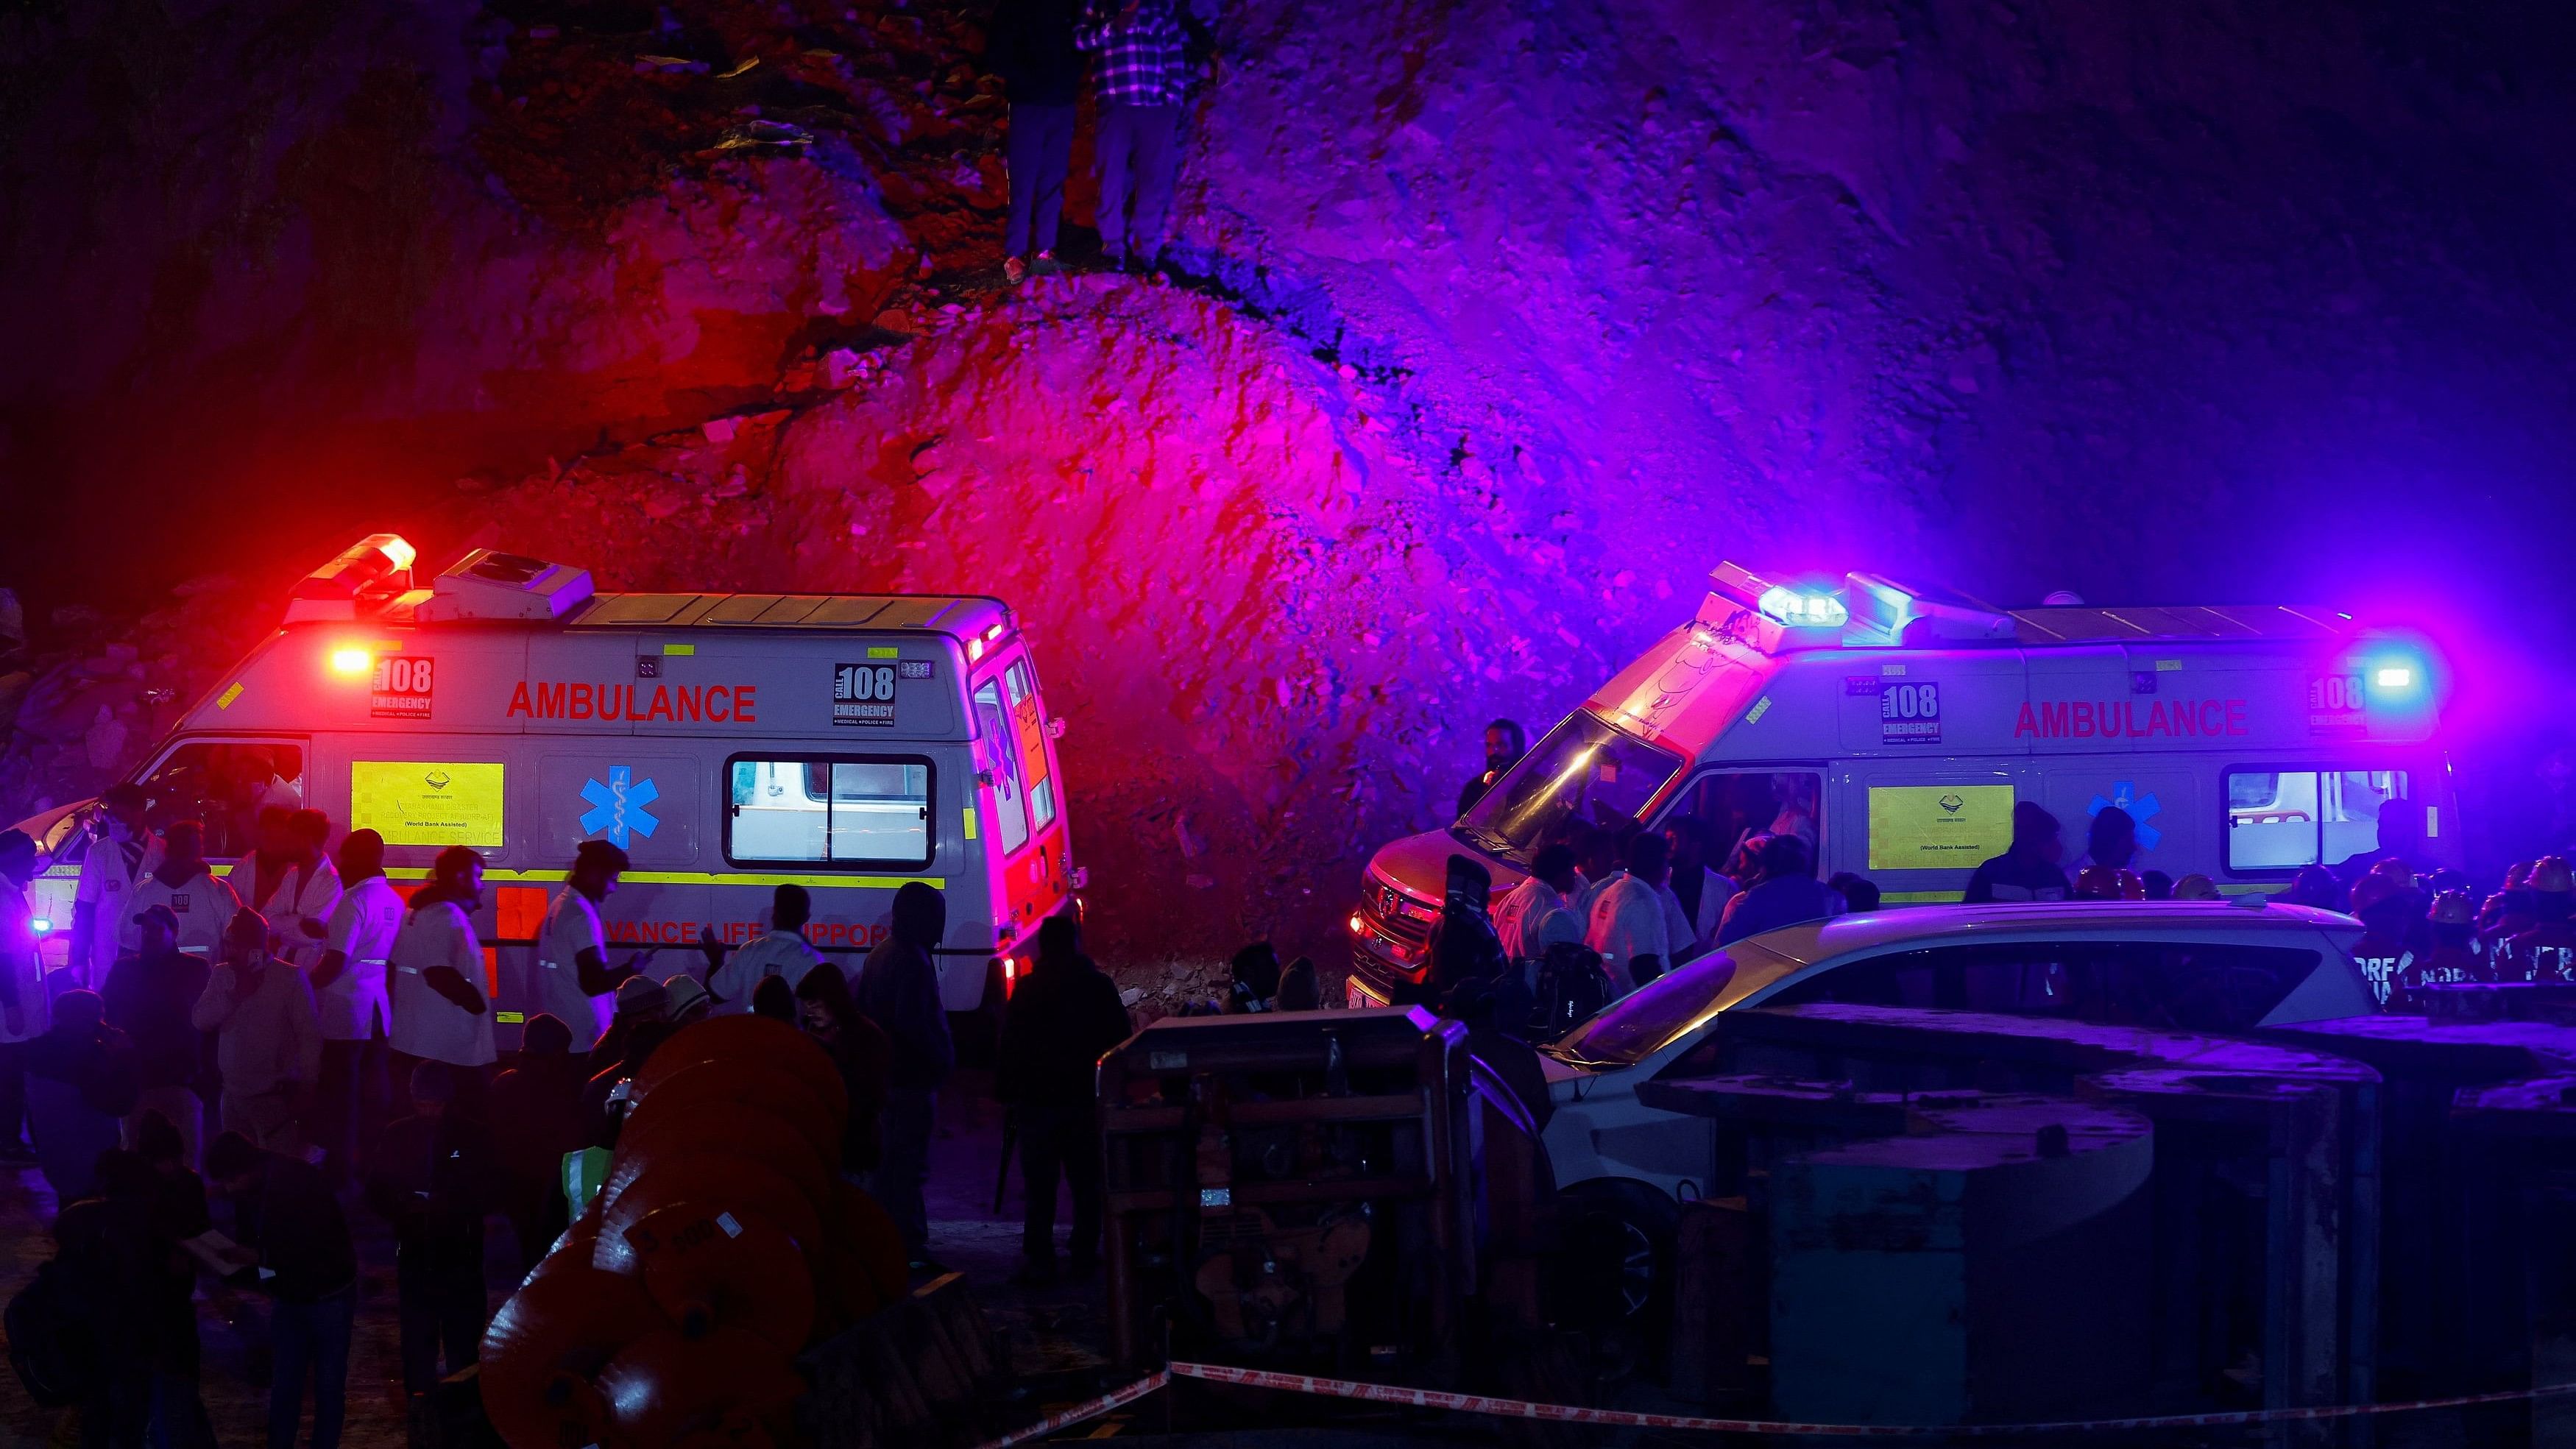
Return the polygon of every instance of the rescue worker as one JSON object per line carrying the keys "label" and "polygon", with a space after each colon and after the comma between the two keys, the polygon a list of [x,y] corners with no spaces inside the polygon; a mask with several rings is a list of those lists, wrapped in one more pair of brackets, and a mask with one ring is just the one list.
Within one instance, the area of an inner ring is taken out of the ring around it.
{"label": "rescue worker", "polygon": [[2316,864],[2299,868],[2290,887],[2280,899],[2285,903],[2341,913],[2348,909],[2348,891],[2332,871]]}
{"label": "rescue worker", "polygon": [[2400,982],[2412,976],[2415,956],[2406,946],[2405,934],[2410,908],[2403,888],[2388,875],[2372,872],[2363,874],[2351,887],[2350,913],[2362,921],[2367,929],[2350,951],[2381,1006],[2389,1005]]}
{"label": "rescue worker", "polygon": [[1492,914],[1498,939],[1507,958],[1519,963],[1544,959],[1547,946],[1561,940],[1579,944],[1585,935],[1585,922],[1573,909],[1572,896],[1584,884],[1576,868],[1574,851],[1562,842],[1543,846],[1533,858],[1531,874],[1496,904]]}
{"label": "rescue worker", "polygon": [[399,1359],[405,1392],[416,1397],[432,1391],[444,1373],[453,1374],[477,1362],[479,1342],[489,1317],[483,1274],[484,1215],[494,1204],[497,1175],[489,1132],[470,1115],[454,1110],[456,1087],[446,1063],[424,1060],[413,1069],[408,1084],[411,1114],[387,1124],[368,1151],[364,1196],[369,1206],[392,1226],[396,1238]]}
{"label": "rescue worker", "polygon": [[1525,733],[1521,725],[1510,719],[1498,718],[1487,725],[1483,735],[1485,770],[1462,786],[1458,798],[1457,815],[1464,816],[1526,752]]}
{"label": "rescue worker", "polygon": [[[329,819],[319,810],[301,809],[280,814],[276,828],[274,853],[264,849],[254,871],[254,900],[249,904],[268,920],[274,933],[271,950],[308,975],[323,952],[328,922],[342,895],[343,879],[324,849],[330,830]],[[263,823],[272,812],[262,811]]]}
{"label": "rescue worker", "polygon": [[607,941],[598,908],[617,888],[621,874],[630,867],[626,851],[606,840],[586,840],[579,846],[565,886],[552,900],[540,931],[531,1007],[557,1016],[573,1029],[575,1051],[588,1052],[601,1040],[613,1018],[613,994],[622,982],[639,974],[633,962],[612,968],[606,960]]}
{"label": "rescue worker", "polygon": [[240,1134],[267,1151],[285,1150],[296,1140],[305,1094],[318,1080],[322,1041],[312,991],[303,974],[269,954],[270,926],[256,911],[242,909],[226,932],[223,954],[190,1015],[196,1030],[214,1034],[220,1078],[219,1120],[224,1132]]}
{"label": "rescue worker", "polygon": [[1723,946],[1752,935],[1799,923],[1830,918],[1846,909],[1846,903],[1816,878],[1808,843],[1793,835],[1756,836],[1752,853],[1759,878],[1731,902],[1719,927],[1718,944]]}
{"label": "rescue worker", "polygon": [[81,862],[73,915],[70,960],[77,984],[87,989],[100,990],[119,956],[136,946],[134,890],[160,863],[159,841],[149,832],[146,816],[148,801],[140,787],[129,782],[110,786],[100,797],[100,813],[92,823],[93,839]]}
{"label": "rescue worker", "polygon": [[2446,890],[2435,894],[2428,914],[2434,938],[2433,948],[2417,965],[2413,979],[2401,984],[2407,988],[2489,980],[2487,960],[2478,940],[2474,909],[2466,891]]}
{"label": "rescue worker", "polygon": [[2203,873],[2189,873],[2173,883],[2170,898],[2177,901],[2219,901],[2222,897],[2213,879]]}
{"label": "rescue worker", "polygon": [[0,831],[0,1147],[8,1161],[33,1162],[34,1149],[20,1140],[20,1126],[26,1115],[24,1065],[29,1043],[45,1034],[50,1024],[50,1008],[26,890],[34,875],[37,853],[33,840],[23,830]]}
{"label": "rescue worker", "polygon": [[176,950],[176,918],[164,907],[154,907],[136,915],[137,951],[121,957],[109,973],[102,996],[106,1020],[134,1040],[138,1062],[138,1099],[125,1123],[124,1143],[138,1152],[145,1117],[156,1112],[179,1137],[181,1163],[194,1165],[202,1138],[203,1104],[197,1090],[203,1071],[205,1036],[193,1025],[193,1009],[211,978],[209,964]]}
{"label": "rescue worker", "polygon": [[1709,835],[1706,823],[1695,816],[1677,815],[1663,827],[1670,850],[1670,888],[1690,926],[1692,944],[1701,948],[1713,943],[1725,908],[1739,888],[1738,881],[1713,869],[1708,863]]}
{"label": "rescue worker", "polygon": [[770,929],[758,938],[731,953],[707,978],[706,986],[716,1014],[742,1014],[749,1011],[752,996],[762,978],[780,976],[791,989],[799,985],[807,972],[824,960],[805,935],[812,907],[809,893],[800,885],[786,882],[774,890]]}
{"label": "rescue worker", "polygon": [[2550,855],[2535,861],[2528,881],[2532,892],[2534,924],[2506,940],[2506,959],[2510,964],[2506,979],[2559,983],[2576,981],[2576,923],[2570,920],[2576,913],[2576,884],[2565,856]]}
{"label": "rescue worker", "polygon": [[1584,945],[1599,954],[1610,979],[1614,998],[1623,997],[1671,967],[1687,943],[1675,941],[1675,927],[1681,924],[1677,902],[1668,910],[1669,845],[1660,834],[1640,832],[1628,843],[1625,870],[1607,882],[1591,903]]}
{"label": "rescue worker", "polygon": [[1875,883],[1856,873],[1847,871],[1837,873],[1826,881],[1827,888],[1843,899],[1849,913],[1864,913],[1878,910],[1882,902],[1882,893]]}
{"label": "rescue worker", "polygon": [[330,1154],[331,1171],[344,1179],[354,1169],[361,1124],[379,1120],[385,1098],[386,1042],[392,1019],[387,967],[405,915],[405,903],[382,872],[383,840],[376,830],[351,830],[337,850],[336,876],[343,888],[328,917],[311,972],[324,1048],[313,1136]]}
{"label": "rescue worker", "polygon": [[2070,896],[2069,883],[2060,862],[2063,851],[2059,822],[2054,815],[2033,801],[2020,801],[2012,809],[2012,840],[2006,852],[1979,864],[1963,894],[1963,903],[2063,901]]}
{"label": "rescue worker", "polygon": [[2522,861],[2509,866],[2500,890],[2490,895],[2482,906],[2479,921],[2481,946],[2488,952],[2491,961],[2500,963],[2499,948],[2509,938],[2531,928],[2537,921],[2530,882],[2534,862]]}
{"label": "rescue worker", "polygon": [[674,1029],[685,1027],[710,1015],[712,1000],[704,986],[694,977],[682,972],[667,976],[662,983],[669,1000],[669,1019]]}
{"label": "rescue worker", "polygon": [[487,1002],[475,985],[484,968],[482,951],[469,914],[481,905],[484,858],[471,848],[451,845],[434,858],[431,880],[413,894],[390,953],[390,1050],[412,1060],[436,1060],[479,1071],[498,1059]]}
{"label": "rescue worker", "polygon": [[882,1159],[867,1188],[901,1230],[910,1263],[929,1268],[927,1211],[924,1197],[937,1093],[946,1081],[955,1058],[933,953],[944,935],[948,907],[938,890],[917,880],[899,887],[892,905],[889,937],[869,952],[851,989],[855,1005],[889,1037],[892,1053],[889,1094],[882,1124]]}
{"label": "rescue worker", "polygon": [[2110,805],[2093,814],[2088,830],[2087,850],[2077,860],[2075,869],[2079,879],[2086,869],[2101,867],[2116,872],[2129,870],[2137,852],[2136,825],[2133,817],[2121,807]]}
{"label": "rescue worker", "polygon": [[137,912],[157,906],[168,909],[179,923],[177,946],[183,952],[212,960],[219,954],[227,927],[242,907],[235,890],[212,874],[204,859],[204,826],[196,820],[172,822],[163,833],[161,862],[131,895]]}
{"label": "rescue worker", "polygon": [[996,1095],[1016,1113],[1025,1189],[1022,1282],[1051,1282],[1056,1275],[1055,1223],[1059,1177],[1068,1185],[1073,1207],[1068,1263],[1075,1277],[1087,1276],[1097,1267],[1103,1231],[1102,1150],[1094,1080],[1096,1062],[1129,1036],[1128,1017],[1115,984],[1081,951],[1077,923],[1059,914],[1040,923],[1035,961],[1011,995],[1000,1040],[995,1081]]}
{"label": "rescue worker", "polygon": [[1627,848],[1638,828],[1629,821],[1624,827],[1608,826],[1596,828],[1575,846],[1583,878],[1580,888],[1572,894],[1572,903],[1578,917],[1589,923],[1592,905],[1602,890],[1623,873]]}

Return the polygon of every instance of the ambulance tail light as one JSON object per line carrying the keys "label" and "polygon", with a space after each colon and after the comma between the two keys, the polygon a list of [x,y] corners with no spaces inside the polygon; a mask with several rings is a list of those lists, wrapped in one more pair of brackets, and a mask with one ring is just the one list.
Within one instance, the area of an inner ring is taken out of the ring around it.
{"label": "ambulance tail light", "polygon": [[373,657],[365,648],[345,647],[333,650],[329,656],[329,664],[334,673],[353,678],[365,675],[373,668]]}
{"label": "ambulance tail light", "polygon": [[1021,964],[1015,955],[1004,957],[1002,963],[1002,976],[1004,993],[1007,998],[1015,988]]}
{"label": "ambulance tail light", "polygon": [[285,622],[346,621],[373,614],[413,587],[414,548],[397,534],[379,533],[367,537],[297,583],[291,592]]}

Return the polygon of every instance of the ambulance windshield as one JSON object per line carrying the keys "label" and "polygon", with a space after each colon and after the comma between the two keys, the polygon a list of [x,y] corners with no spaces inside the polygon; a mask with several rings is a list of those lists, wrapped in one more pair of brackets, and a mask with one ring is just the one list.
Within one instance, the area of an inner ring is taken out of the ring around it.
{"label": "ambulance windshield", "polygon": [[1678,756],[1624,734],[1587,711],[1577,711],[1551,731],[1455,824],[1456,834],[1481,850],[1522,863],[1561,825],[1577,816],[1597,826],[1632,820],[1684,765]]}

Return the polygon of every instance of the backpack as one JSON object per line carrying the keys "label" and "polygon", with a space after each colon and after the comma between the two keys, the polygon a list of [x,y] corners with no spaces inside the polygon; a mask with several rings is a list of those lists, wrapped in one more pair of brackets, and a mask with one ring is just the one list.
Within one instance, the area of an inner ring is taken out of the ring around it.
{"label": "backpack", "polygon": [[10,1300],[0,1321],[6,1332],[10,1364],[29,1395],[40,1407],[57,1408],[81,1402],[96,1381],[98,1366],[83,1325],[72,1311],[71,1290],[65,1282],[66,1272],[59,1260],[42,1263],[33,1282]]}
{"label": "backpack", "polygon": [[1599,954],[1577,943],[1559,942],[1551,945],[1539,968],[1531,1024],[1531,1041],[1550,1043],[1598,1013],[1611,997],[1611,985]]}

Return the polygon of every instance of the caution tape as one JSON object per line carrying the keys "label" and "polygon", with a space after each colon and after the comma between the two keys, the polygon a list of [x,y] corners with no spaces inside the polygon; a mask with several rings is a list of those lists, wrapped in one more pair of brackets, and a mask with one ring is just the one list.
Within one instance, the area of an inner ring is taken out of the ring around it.
{"label": "caution tape", "polygon": [[1166,1386],[1172,1376],[1168,1370],[1159,1370],[1142,1379],[1094,1399],[1061,1410],[1035,1423],[983,1443],[977,1449],[1002,1449],[1044,1436],[1122,1406]]}
{"label": "caution tape", "polygon": [[2206,1427],[2343,1418],[2500,1403],[2576,1394],[2576,1383],[2386,1404],[2342,1405],[2200,1414],[1987,1425],[1923,1426],[1832,1424],[1708,1418],[1560,1405],[1198,1363],[1173,1362],[1168,1376],[1393,1404],[1553,1422],[1766,1435],[1864,1438],[1967,1437]]}

